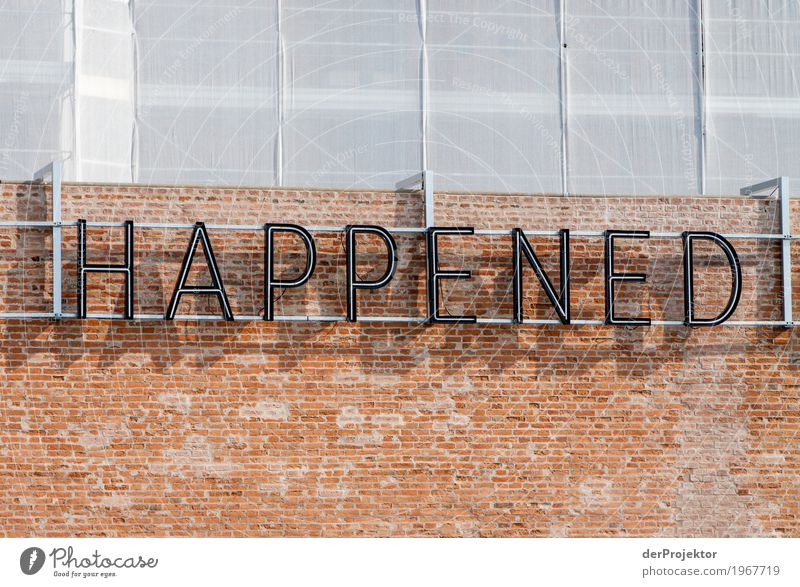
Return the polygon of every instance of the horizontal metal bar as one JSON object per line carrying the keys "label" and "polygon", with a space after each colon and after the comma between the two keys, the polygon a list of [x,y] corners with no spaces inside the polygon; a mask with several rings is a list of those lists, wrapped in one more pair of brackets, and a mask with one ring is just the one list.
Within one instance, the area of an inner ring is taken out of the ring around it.
{"label": "horizontal metal bar", "polygon": [[[721,236],[730,239],[759,239],[780,240],[784,239],[784,234],[762,233],[722,233]],[[495,229],[477,229],[473,232],[477,235],[511,235],[513,230]],[[650,231],[650,238],[681,238],[684,233],[678,232]],[[570,231],[570,236],[581,237],[605,237],[605,231],[578,231]],[[524,231],[526,236],[560,236],[560,231]],[[791,238],[800,238],[800,235],[787,235]]]}
{"label": "horizontal metal bar", "polygon": [[[21,227],[52,228],[56,226],[63,226],[63,223],[57,224],[53,221],[0,221],[0,227]],[[77,226],[77,222],[73,224]]]}
{"label": "horizontal metal bar", "polygon": [[[721,236],[728,239],[742,239],[765,240],[780,240],[784,239],[784,235],[780,234],[764,233],[721,233]],[[650,234],[651,238],[678,238],[682,237],[682,233],[676,232],[651,232]],[[794,238],[800,237],[800,235],[796,235]]]}
{"label": "horizontal metal bar", "polygon": [[[346,316],[313,316],[288,315],[284,316],[275,316],[273,321],[290,322],[331,322],[344,321]],[[173,320],[200,321],[226,321],[221,315],[176,315]],[[165,320],[164,314],[135,314],[132,320]],[[95,314],[89,313],[86,318],[99,319],[124,319],[124,314]],[[234,321],[248,322],[253,321],[263,321],[263,316],[257,315],[234,315]],[[68,316],[77,318],[77,313]]]}
{"label": "horizontal metal bar", "polygon": [[[726,239],[778,240],[795,240],[800,239],[800,234],[746,233],[720,233]],[[77,226],[77,221],[69,221],[58,223],[50,221],[0,221],[0,227],[36,227]],[[196,225],[187,223],[137,223],[134,228],[145,229],[191,229]],[[264,231],[264,225],[236,225],[206,224],[206,228],[218,230],[247,231]],[[305,228],[310,232],[344,232],[347,228],[343,226],[311,226]],[[480,235],[512,235],[512,229],[476,229],[473,234]],[[569,232],[571,237],[605,237],[605,231],[587,231],[578,230]],[[402,227],[392,227],[385,229],[391,233],[424,233],[426,228]],[[678,232],[651,231],[650,238],[681,238],[683,233]],[[87,227],[125,227],[125,222],[86,222]],[[559,231],[555,230],[541,231],[525,231],[526,236],[559,236]]]}
{"label": "horizontal metal bar", "polygon": [[[143,222],[141,223],[135,223],[135,228],[154,229],[191,229],[196,225],[192,223],[155,223]],[[220,230],[245,231],[263,231],[265,228],[265,224],[253,225],[230,225],[207,223],[205,225],[207,229]],[[304,228],[310,232],[346,232],[346,226],[309,226]],[[421,233],[426,230],[423,228],[399,227],[387,228],[388,232],[401,233]],[[124,222],[87,222],[86,225],[90,227],[125,227]]]}
{"label": "horizontal metal bar", "polygon": [[[342,316],[286,315],[284,316],[275,316],[274,321],[279,322],[345,322],[347,317]],[[426,317],[388,316],[362,316],[356,321],[366,323],[382,322],[391,323],[427,323]],[[762,320],[748,321],[731,321],[719,325],[736,327],[749,326],[782,327],[795,326],[794,322]],[[51,312],[38,312],[4,313],[0,312],[0,319],[53,319],[57,317]],[[191,321],[225,321],[221,315],[176,315],[174,320]],[[116,313],[89,313],[86,318],[92,319],[109,320],[124,319],[124,315]],[[561,321],[554,319],[524,319],[523,325],[562,325]],[[165,321],[164,314],[134,314],[133,321]],[[513,324],[513,320],[509,318],[477,318],[477,324]],[[604,320],[572,320],[570,326],[605,326]],[[681,320],[653,320],[650,326],[685,326]],[[241,322],[264,321],[261,315],[236,315],[234,321]],[[77,313],[62,314],[62,318],[78,318]]]}
{"label": "horizontal metal bar", "polygon": [[[357,318],[357,322],[380,322],[403,323],[422,323],[428,319],[424,317],[393,317],[395,316],[387,317],[362,316]],[[341,320],[345,320],[344,316]]]}
{"label": "horizontal metal bar", "polygon": [[[299,322],[308,321],[333,322],[346,321],[346,316],[275,316],[274,321],[289,321],[293,322],[295,321]],[[263,317],[259,316],[258,319],[263,321]]]}
{"label": "horizontal metal bar", "polygon": [[0,319],[53,319],[57,316],[52,312],[0,312]]}
{"label": "horizontal metal bar", "polygon": [[787,327],[794,326],[794,322],[774,321],[729,321],[723,323],[724,325],[737,326],[762,326],[783,327]]}

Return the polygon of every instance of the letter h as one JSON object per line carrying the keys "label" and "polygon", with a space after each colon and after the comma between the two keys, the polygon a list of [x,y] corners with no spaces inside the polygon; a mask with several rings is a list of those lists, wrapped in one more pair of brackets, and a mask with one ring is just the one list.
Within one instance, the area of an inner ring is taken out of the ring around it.
{"label": "letter h", "polygon": [[133,232],[133,221],[129,220],[124,222],[125,232],[125,244],[124,263],[116,265],[105,265],[86,262],[86,220],[82,219],[78,221],[78,243],[77,258],[78,280],[77,288],[78,298],[78,318],[87,318],[87,273],[121,273],[125,275],[125,296],[124,319],[133,319],[134,271],[133,257],[134,253]]}

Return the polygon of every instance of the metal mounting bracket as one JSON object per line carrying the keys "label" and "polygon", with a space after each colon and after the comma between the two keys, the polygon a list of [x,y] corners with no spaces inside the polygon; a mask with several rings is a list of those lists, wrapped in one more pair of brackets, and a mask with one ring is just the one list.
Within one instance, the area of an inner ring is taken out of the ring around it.
{"label": "metal mounting bracket", "polygon": [[396,183],[396,189],[400,191],[411,191],[420,188],[424,191],[425,211],[425,224],[426,228],[434,226],[434,202],[433,179],[433,173],[427,170],[421,172],[401,181]]}
{"label": "metal mounting bracket", "polygon": [[[784,327],[794,327],[792,301],[792,273],[791,242],[793,238],[791,223],[791,215],[789,187],[789,181],[786,176],[777,178],[742,188],[739,194],[751,196],[755,198],[764,199],[769,197],[776,193],[780,204],[781,216],[781,248],[783,308]],[[772,190],[767,194],[762,194],[768,190]]]}
{"label": "metal mounting bracket", "polygon": [[34,174],[34,181],[44,181],[49,176],[52,184],[52,241],[53,317],[57,320],[62,319],[62,218],[61,201],[62,173],[63,165],[61,161],[53,161]]}

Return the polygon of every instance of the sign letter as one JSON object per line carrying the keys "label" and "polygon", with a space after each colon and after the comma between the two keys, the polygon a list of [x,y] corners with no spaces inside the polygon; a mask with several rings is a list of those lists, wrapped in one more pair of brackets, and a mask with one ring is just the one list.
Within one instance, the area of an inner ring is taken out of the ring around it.
{"label": "sign letter", "polygon": [[[264,321],[274,321],[274,306],[273,291],[275,287],[292,288],[300,287],[308,281],[313,273],[316,263],[316,251],[314,241],[310,233],[305,229],[299,226],[290,224],[274,224],[265,226],[266,235],[265,258],[264,311]],[[284,232],[294,234],[300,237],[304,241],[306,252],[306,268],[298,278],[291,280],[276,279],[274,273],[274,236],[275,232]]]}
{"label": "sign letter", "polygon": [[[234,319],[214,255],[205,225],[201,222],[197,222],[194,226],[190,242],[185,254],[178,279],[165,315],[165,320],[173,320],[181,297],[185,294],[193,294],[216,295],[219,300],[225,320],[230,320]],[[186,286],[186,280],[190,271],[198,241],[202,245],[211,277],[211,286]]]}
{"label": "sign letter", "polygon": [[[397,268],[397,246],[391,235],[382,227],[366,225],[347,226],[346,232],[347,242],[347,320],[353,322],[357,320],[357,289],[378,289],[388,284],[391,280]],[[356,238],[357,234],[371,234],[379,236],[386,245],[388,254],[386,271],[380,279],[373,281],[358,280],[356,272]]]}
{"label": "sign letter", "polygon": [[86,220],[81,218],[78,222],[78,243],[77,258],[78,280],[78,318],[87,318],[87,273],[93,272],[98,273],[122,273],[125,277],[125,294],[124,319],[133,319],[134,270],[133,254],[134,250],[133,237],[133,221],[125,221],[125,244],[124,263],[117,265],[104,265],[86,262],[87,255],[86,248]]}
{"label": "sign letter", "polygon": [[635,317],[616,317],[614,312],[615,308],[614,303],[615,294],[614,288],[615,282],[645,282],[647,277],[643,274],[625,273],[617,273],[614,268],[614,242],[616,238],[630,238],[649,239],[650,231],[634,231],[608,230],[605,234],[605,306],[606,316],[605,323],[611,325],[648,325],[652,322],[649,318]]}
{"label": "sign letter", "polygon": [[569,272],[570,267],[569,246],[569,230],[565,229],[560,230],[560,292],[557,294],[551,282],[529,242],[520,228],[514,228],[513,233],[514,244],[513,259],[514,275],[513,279],[514,307],[514,323],[519,324],[523,323],[524,319],[522,308],[523,290],[521,255],[523,251],[528,261],[532,266],[551,303],[555,309],[562,324],[570,324],[570,295]]}
{"label": "sign letter", "polygon": [[[733,314],[740,300],[742,276],[740,261],[734,248],[729,241],[717,233],[709,232],[684,232],[682,235],[684,247],[684,312],[685,316],[684,323],[688,326],[715,326],[723,323]],[[696,318],[694,314],[694,289],[693,244],[694,240],[704,240],[713,242],[721,248],[726,256],[732,272],[732,283],[731,292],[727,306],[716,318],[708,319]]]}
{"label": "sign letter", "polygon": [[477,316],[440,316],[439,311],[439,279],[471,279],[471,271],[442,271],[438,265],[438,235],[474,234],[474,229],[470,227],[429,227],[426,232],[427,289],[428,305],[428,322],[433,323],[477,323]]}

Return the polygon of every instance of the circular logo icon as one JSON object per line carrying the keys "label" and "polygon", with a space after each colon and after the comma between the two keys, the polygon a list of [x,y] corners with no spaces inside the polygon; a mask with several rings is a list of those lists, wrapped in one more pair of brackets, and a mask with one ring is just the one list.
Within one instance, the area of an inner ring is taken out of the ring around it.
{"label": "circular logo icon", "polygon": [[20,567],[23,573],[27,575],[34,575],[43,567],[45,560],[45,554],[43,550],[37,547],[31,547],[24,550],[20,557]]}

